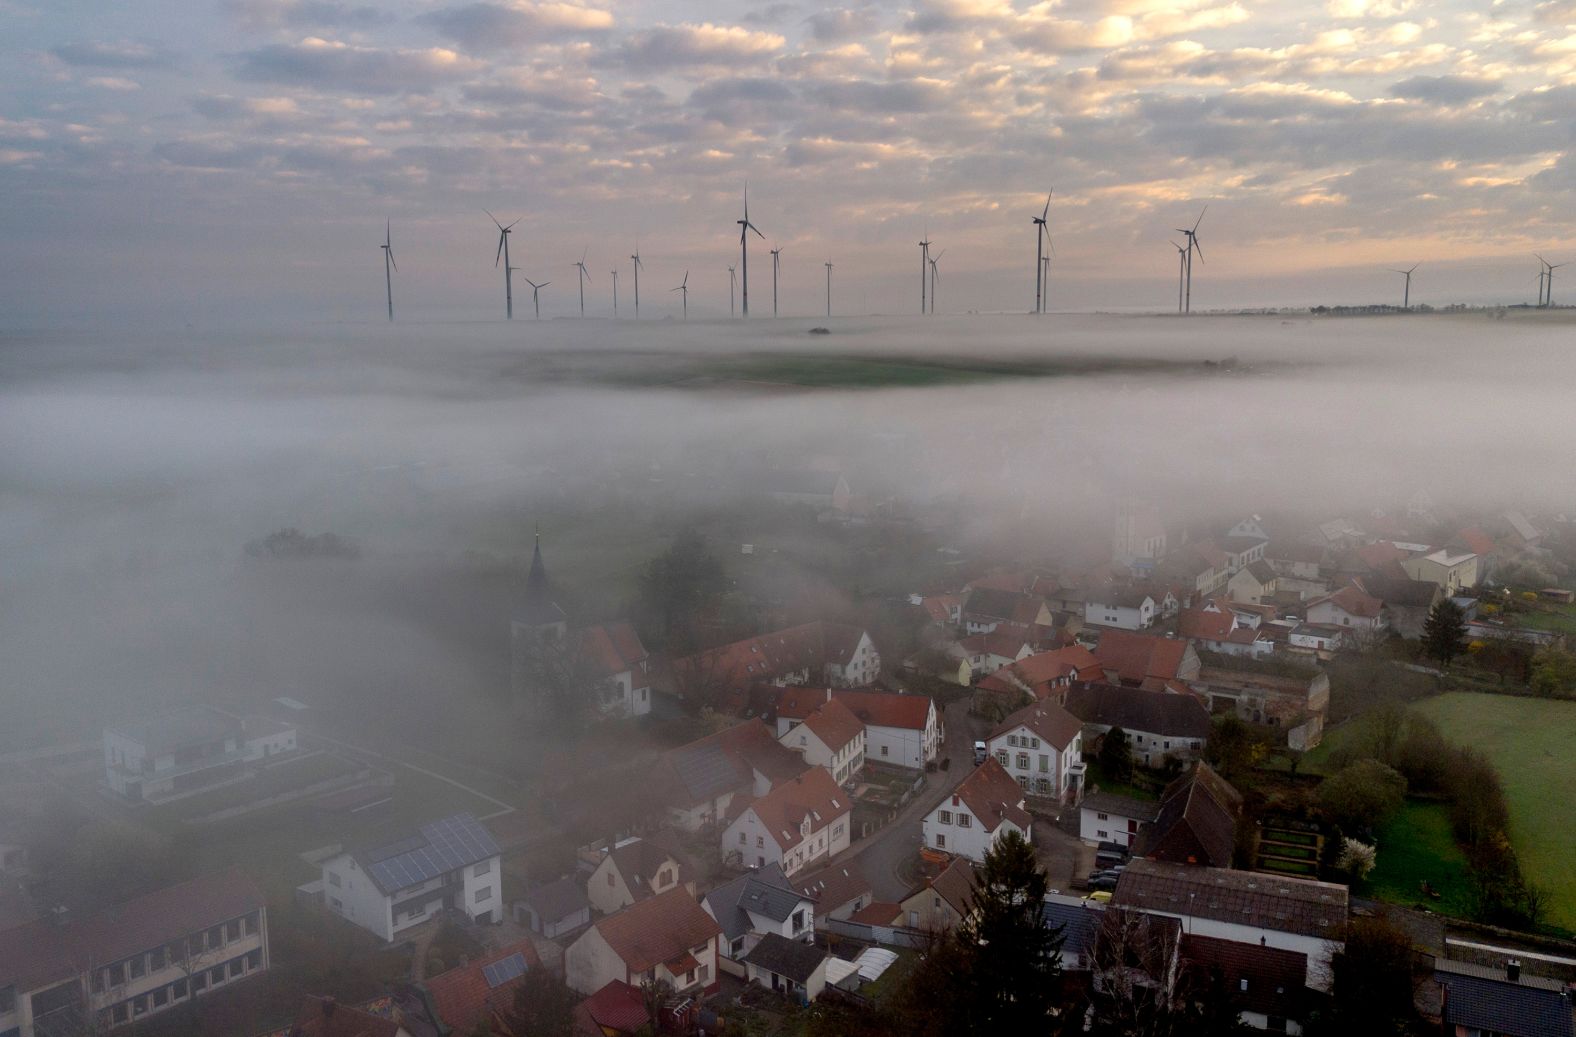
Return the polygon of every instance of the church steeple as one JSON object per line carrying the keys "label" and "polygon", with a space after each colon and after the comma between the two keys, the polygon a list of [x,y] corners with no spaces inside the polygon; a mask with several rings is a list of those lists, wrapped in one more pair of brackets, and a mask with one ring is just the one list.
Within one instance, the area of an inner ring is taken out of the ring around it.
{"label": "church steeple", "polygon": [[551,598],[551,585],[542,556],[539,525],[536,531],[531,565],[527,576],[521,618],[531,625],[540,626],[562,623],[564,619],[564,612]]}

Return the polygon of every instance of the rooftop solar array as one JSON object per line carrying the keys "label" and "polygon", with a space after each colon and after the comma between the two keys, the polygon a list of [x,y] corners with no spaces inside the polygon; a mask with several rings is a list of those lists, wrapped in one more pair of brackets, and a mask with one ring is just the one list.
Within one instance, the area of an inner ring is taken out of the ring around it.
{"label": "rooftop solar array", "polygon": [[362,862],[378,887],[387,895],[500,854],[499,848],[488,831],[469,813],[422,825],[419,835],[360,854]]}
{"label": "rooftop solar array", "polygon": [[527,966],[522,953],[517,952],[483,967],[484,978],[490,988],[496,988],[524,974]]}

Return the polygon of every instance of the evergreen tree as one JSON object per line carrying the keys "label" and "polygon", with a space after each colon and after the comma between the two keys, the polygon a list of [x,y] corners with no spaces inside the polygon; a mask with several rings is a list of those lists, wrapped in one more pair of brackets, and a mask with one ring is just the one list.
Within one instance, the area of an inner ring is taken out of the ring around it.
{"label": "evergreen tree", "polygon": [[1465,652],[1467,641],[1467,629],[1464,611],[1451,599],[1444,597],[1433,606],[1424,624],[1422,635],[1422,646],[1426,655],[1447,666],[1456,657]]}
{"label": "evergreen tree", "polygon": [[1121,726],[1113,726],[1103,735],[1098,753],[1097,760],[1104,775],[1113,782],[1126,782],[1132,775],[1132,759],[1128,737]]}
{"label": "evergreen tree", "polygon": [[1063,930],[1048,924],[1041,908],[1048,889],[1048,877],[1039,865],[1030,842],[1011,829],[986,856],[976,875],[973,912],[961,927],[962,941],[972,955],[973,1014],[979,1031],[987,1033],[1044,1033],[1051,1009],[1059,1003]]}

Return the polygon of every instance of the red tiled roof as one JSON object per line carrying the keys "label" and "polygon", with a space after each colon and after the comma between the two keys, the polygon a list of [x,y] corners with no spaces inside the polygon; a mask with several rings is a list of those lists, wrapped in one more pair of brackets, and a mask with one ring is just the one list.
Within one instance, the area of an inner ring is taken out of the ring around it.
{"label": "red tiled roof", "polygon": [[1005,672],[1031,690],[1039,686],[1064,677],[1076,678],[1097,676],[1102,672],[1099,660],[1084,646],[1075,644],[1051,651],[1038,653],[1014,662],[999,672]]}
{"label": "red tiled roof", "polygon": [[523,955],[527,970],[539,968],[541,963],[532,940],[526,939],[429,979],[424,983],[439,1019],[456,1034],[471,1034],[480,1023],[507,1016],[513,1009],[516,989],[524,982],[524,973],[495,987],[488,983],[483,969],[516,953]]}
{"label": "red tiled roof", "polygon": [[749,805],[784,853],[803,840],[800,830],[801,823],[808,815],[812,833],[829,827],[835,819],[849,813],[852,805],[850,797],[840,789],[829,773],[822,767],[813,767],[794,779],[782,783]]}
{"label": "red tiled roof", "polygon": [[792,686],[781,689],[777,699],[776,715],[780,718],[803,720],[831,699],[831,689],[823,687]]}
{"label": "red tiled roof", "polygon": [[995,832],[1003,821],[1009,821],[1021,830],[1028,830],[1033,819],[1023,807],[1024,792],[995,758],[991,757],[967,776],[952,792],[950,802],[956,805],[960,803],[972,812],[986,832]]}
{"label": "red tiled roof", "polygon": [[399,1023],[348,1005],[339,1004],[335,999],[309,995],[303,1001],[290,1032],[291,1037],[397,1037],[402,1031]]}
{"label": "red tiled roof", "polygon": [[961,645],[970,656],[984,654],[1010,659],[1015,659],[1025,646],[1031,646],[1031,636],[1021,625],[1004,623],[989,633],[971,635],[961,640]]}
{"label": "red tiled roof", "polygon": [[1189,609],[1181,612],[1178,617],[1178,633],[1179,637],[1213,641],[1225,640],[1235,627],[1235,616],[1229,609],[1222,611],[1212,612],[1201,609]]}
{"label": "red tiled roof", "polygon": [[1140,681],[1150,678],[1165,680],[1177,677],[1187,649],[1187,642],[1182,639],[1166,638],[1117,630],[1102,631],[1100,643],[1094,654],[1104,669],[1115,671],[1121,680]]}
{"label": "red tiled roof", "polygon": [[1289,950],[1188,933],[1182,936],[1181,947],[1185,970],[1191,973],[1199,989],[1207,989],[1216,971],[1239,1009],[1273,1016],[1300,1018],[1305,1000],[1307,958],[1305,954]]}
{"label": "red tiled roof", "polygon": [[849,921],[861,924],[879,926],[889,926],[895,923],[901,914],[901,906],[895,903],[877,901],[871,903],[849,916]]}
{"label": "red tiled roof", "polygon": [[816,903],[818,913],[825,915],[859,897],[870,894],[872,890],[871,884],[854,863],[831,864],[812,874],[801,875],[792,880],[794,887]]}
{"label": "red tiled roof", "polygon": [[594,927],[633,974],[674,959],[718,935],[721,931],[716,922],[684,887],[679,887],[639,902],[594,923]]}
{"label": "red tiled roof", "polygon": [[1047,700],[1029,705],[1008,716],[988,737],[992,740],[1020,727],[1026,727],[1059,751],[1065,750],[1078,735],[1082,727],[1081,721],[1061,706]]}
{"label": "red tiled roof", "polygon": [[816,735],[824,745],[834,752],[839,751],[860,737],[864,731],[864,725],[847,706],[834,699],[823,704],[806,718],[803,725]]}
{"label": "red tiled roof", "polygon": [[1307,607],[1311,610],[1315,606],[1328,602],[1336,605],[1351,615],[1367,618],[1379,617],[1383,608],[1383,602],[1361,590],[1356,584],[1349,584],[1337,591],[1309,602]]}
{"label": "red tiled roof", "polygon": [[833,692],[833,698],[846,706],[867,726],[899,728],[920,731],[924,730],[934,709],[933,701],[926,695],[838,689]]}
{"label": "red tiled roof", "polygon": [[733,688],[771,680],[806,669],[816,678],[827,664],[847,665],[865,633],[861,628],[818,621],[739,641],[675,660],[672,667],[681,682],[691,673]]}
{"label": "red tiled roof", "polygon": [[1479,527],[1473,526],[1459,531],[1456,538],[1472,552],[1482,556],[1492,555],[1496,548],[1496,544],[1493,538]]}
{"label": "red tiled roof", "polygon": [[650,1022],[643,995],[640,989],[620,980],[613,980],[576,1006],[575,1013],[577,1024],[576,1037],[606,1037],[606,1030],[621,1035],[634,1035]]}
{"label": "red tiled roof", "polygon": [[633,673],[633,687],[645,687],[644,674],[641,664],[649,655],[631,625],[622,621],[611,624],[589,627],[579,632],[579,648],[581,656],[595,671],[598,677],[613,676],[628,671]]}

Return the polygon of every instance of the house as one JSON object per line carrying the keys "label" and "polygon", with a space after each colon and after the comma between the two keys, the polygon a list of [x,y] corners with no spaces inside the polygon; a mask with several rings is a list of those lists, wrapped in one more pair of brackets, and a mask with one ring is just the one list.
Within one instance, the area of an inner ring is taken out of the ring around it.
{"label": "house", "polygon": [[591,922],[591,908],[585,885],[577,876],[571,875],[528,889],[514,907],[515,921],[525,923],[532,931],[549,939],[554,939],[582,928]]}
{"label": "house", "polygon": [[510,1024],[515,1008],[516,995],[528,972],[542,967],[533,941],[525,939],[477,957],[473,960],[428,979],[418,985],[434,1024],[444,1028],[438,1032],[468,1036],[483,1032],[503,1037],[514,1037]]}
{"label": "house", "polygon": [[1312,653],[1320,659],[1326,659],[1347,646],[1344,639],[1344,628],[1336,626],[1308,623],[1301,623],[1289,632],[1287,639],[1289,649]]}
{"label": "house", "polygon": [[1252,604],[1268,603],[1275,597],[1279,576],[1268,562],[1261,559],[1250,563],[1240,569],[1229,578],[1226,585],[1227,595],[1231,600]]}
{"label": "house", "polygon": [[1542,532],[1528,520],[1522,512],[1513,510],[1502,513],[1501,520],[1507,543],[1516,550],[1534,550],[1540,546],[1543,538]]}
{"label": "house", "polygon": [[777,502],[789,505],[806,506],[822,511],[830,510],[847,511],[850,505],[851,493],[848,481],[841,472],[805,469],[772,470],[766,484],[766,494]]}
{"label": "house", "polygon": [[401,839],[359,851],[342,853],[324,860],[321,866],[325,904],[336,914],[389,942],[402,932],[446,910],[457,910],[478,921],[499,922],[503,916],[500,851],[491,834],[469,812],[421,825],[417,832]]}
{"label": "house", "polygon": [[1236,829],[1242,806],[1242,796],[1206,763],[1199,761],[1188,774],[1173,780],[1163,793],[1154,821],[1140,829],[1134,851],[1135,855],[1153,860],[1229,869],[1235,852]]}
{"label": "house", "polygon": [[791,722],[790,729],[779,736],[779,742],[792,751],[798,752],[807,764],[825,769],[839,786],[845,784],[863,769],[866,753],[866,732],[863,724],[845,704],[834,699],[823,703],[798,722]]}
{"label": "house", "polygon": [[1410,578],[1437,584],[1447,597],[1455,596],[1475,586],[1479,580],[1477,555],[1471,552],[1457,549],[1442,548],[1422,555],[1408,558],[1401,562],[1402,567]]}
{"label": "house", "polygon": [[778,699],[776,711],[776,730],[779,738],[829,700],[840,702],[864,725],[866,760],[919,770],[936,758],[940,747],[940,721],[934,702],[929,696],[867,689],[783,689]]}
{"label": "house", "polygon": [[1268,539],[1262,536],[1248,535],[1227,535],[1214,541],[1213,546],[1226,556],[1226,572],[1228,576],[1234,575],[1253,563],[1262,561],[1268,544]]}
{"label": "house", "polygon": [[1191,759],[1201,751],[1212,729],[1210,714],[1198,699],[1190,694],[1181,694],[1099,683],[1073,685],[1063,693],[1063,707],[1081,722],[1087,736],[1103,735],[1113,727],[1121,727],[1126,735],[1134,762],[1146,767],[1160,767],[1166,758]]}
{"label": "house", "polygon": [[911,596],[910,601],[920,607],[931,621],[937,624],[949,626],[956,626],[962,623],[962,612],[963,596],[955,594],[942,594],[944,595]]}
{"label": "house", "polygon": [[672,833],[660,833],[654,838],[628,838],[617,843],[606,852],[586,881],[586,897],[591,907],[601,914],[611,914],[637,901],[683,885],[693,896],[695,889],[694,882],[680,862],[670,840],[661,837]]}
{"label": "house", "polygon": [[642,990],[623,981],[614,979],[574,1007],[574,1037],[633,1037],[648,1032],[650,1019]]}
{"label": "house", "polygon": [[285,1032],[291,1037],[415,1037],[399,1020],[376,1014],[367,1009],[339,1003],[335,998],[308,995],[303,1001],[292,1024]]}
{"label": "house", "polygon": [[0,932],[0,1033],[28,1037],[96,1032],[143,1020],[267,970],[270,966],[266,900],[255,882],[236,868],[165,888],[81,918],[46,918]]}
{"label": "house", "polygon": [[1107,681],[1125,685],[1159,689],[1175,681],[1185,682],[1197,676],[1201,664],[1197,653],[1188,641],[1115,630],[1108,630],[1103,632],[1093,653],[1103,669]]}
{"label": "house", "polygon": [[107,785],[117,794],[137,802],[164,802],[245,777],[245,763],[295,751],[297,743],[296,727],[260,717],[240,718],[206,706],[196,706],[142,720],[132,721],[104,729],[103,747]]}
{"label": "house", "polygon": [[1442,1032],[1459,1037],[1476,1037],[1480,1035],[1499,1037],[1573,1037],[1571,1000],[1568,986],[1560,981],[1522,974],[1519,961],[1512,959],[1501,969],[1438,958],[1433,978],[1440,991]]}
{"label": "house", "polygon": [[1451,549],[1474,553],[1478,558],[1478,584],[1491,583],[1495,571],[1503,561],[1506,553],[1492,535],[1479,526],[1470,526],[1459,530],[1446,547]]}
{"label": "house", "polygon": [[1087,972],[1093,968],[1096,939],[1104,919],[1105,905],[1100,902],[1063,894],[1047,894],[1042,905],[1042,917],[1049,928],[1060,928],[1062,936],[1062,970],[1070,972]]}
{"label": "house", "polygon": [[779,863],[790,878],[812,865],[846,850],[851,842],[850,816],[853,802],[824,769],[816,767],[780,784],[742,809],[721,834],[722,854],[729,856],[736,854],[744,864],[763,868],[767,863]]}
{"label": "house", "polygon": [[804,773],[808,766],[800,756],[780,744],[770,729],[757,720],[747,720],[669,751],[658,760],[652,782],[667,807],[669,822],[685,831],[696,832],[723,822],[736,798],[763,796],[774,786]]}
{"label": "house", "polygon": [[795,887],[776,864],[768,864],[755,871],[749,871],[709,892],[702,900],[702,906],[717,922],[721,930],[720,953],[722,970],[743,978],[747,974],[742,960],[765,935],[806,942],[813,940],[815,928],[815,904],[809,895]]}
{"label": "house", "polygon": [[1232,607],[1231,602],[1216,598],[1207,600],[1199,607],[1182,611],[1178,618],[1177,634],[1204,649],[1218,654],[1262,658],[1273,653],[1275,643],[1267,632],[1261,632],[1262,616],[1255,614],[1245,614]]}
{"label": "house", "polygon": [[[1204,702],[1212,715],[1229,709],[1244,721],[1277,728],[1285,732],[1288,745],[1295,749],[1313,748],[1320,741],[1329,706],[1330,688],[1328,674],[1311,666],[1299,672],[1283,660],[1274,670],[1246,663],[1203,667],[1189,686]],[[1338,633],[1340,628],[1315,628]],[[1296,630],[1309,629],[1309,624],[1302,624]]]}
{"label": "house", "polygon": [[1321,565],[1326,552],[1326,547],[1292,540],[1271,541],[1264,550],[1263,559],[1279,577],[1315,582],[1321,578]]}
{"label": "house", "polygon": [[565,980],[572,989],[585,993],[596,991],[615,980],[637,987],[646,982],[667,982],[678,995],[711,993],[717,985],[720,927],[686,889],[677,888],[637,902],[619,912],[598,920],[568,947],[564,955]]}
{"label": "house", "polygon": [[973,913],[976,875],[973,863],[966,857],[958,856],[949,861],[945,868],[900,902],[895,924],[930,933],[938,933],[958,926]]}
{"label": "house", "polygon": [[834,864],[814,872],[804,873],[794,879],[794,887],[815,903],[815,918],[818,925],[828,919],[845,920],[869,904],[873,899],[873,888],[856,863]]}
{"label": "house", "polygon": [[1210,595],[1223,587],[1230,574],[1230,556],[1210,542],[1199,541],[1167,553],[1154,570],[1158,576],[1168,582],[1182,585],[1184,599],[1197,595]]}
{"label": "house", "polygon": [[787,939],[774,933],[765,935],[744,958],[748,982],[769,988],[802,1005],[811,1003],[820,996],[826,985],[828,953],[813,944]]}
{"label": "house", "polygon": [[1308,602],[1305,619],[1311,623],[1349,628],[1357,637],[1372,636],[1382,633],[1388,626],[1388,618],[1381,600],[1367,593],[1357,583],[1350,583],[1332,593]]}
{"label": "house", "polygon": [[923,846],[965,857],[977,863],[1010,831],[1016,831],[1026,839],[1031,837],[1032,818],[1024,806],[1024,791],[995,757],[991,756],[958,784],[950,795],[928,813],[922,823]]}
{"label": "house", "polygon": [[971,590],[963,605],[961,615],[965,632],[969,634],[989,633],[1002,623],[1012,623],[1027,626],[1053,626],[1054,621],[1045,599],[1040,596],[981,586]]}
{"label": "house", "polygon": [[621,621],[574,631],[575,651],[579,666],[579,674],[592,683],[596,690],[598,711],[604,716],[643,716],[651,711],[650,657],[638,635],[629,623]]}
{"label": "house", "polygon": [[1140,859],[1134,859],[1122,874],[1112,898],[1112,905],[1182,919],[1188,933],[1306,954],[1305,985],[1326,993],[1330,988],[1330,957],[1344,946],[1338,936],[1348,916],[1349,894],[1344,885],[1289,877]]}
{"label": "house", "polygon": [[1159,810],[1159,802],[1134,799],[1103,791],[1087,793],[1080,804],[1080,820],[1079,837],[1086,843],[1095,844],[1111,842],[1128,847],[1134,846],[1141,827],[1155,819]]}
{"label": "house", "polygon": [[1157,607],[1155,600],[1145,591],[1137,588],[1109,585],[1089,591],[1082,615],[1086,624],[1113,627],[1126,630],[1138,630],[1145,629],[1152,625],[1156,617]]}
{"label": "house", "polygon": [[1205,935],[1184,933],[1181,944],[1183,971],[1189,989],[1204,993],[1217,983],[1228,992],[1240,1022],[1255,1029],[1295,1035],[1302,1033],[1302,1022],[1311,1006],[1305,982],[1308,968],[1307,953],[1255,944],[1247,944]]}
{"label": "house", "polygon": [[972,676],[976,679],[987,676],[1012,663],[1034,654],[1031,636],[1026,628],[1016,624],[999,625],[990,631],[967,636],[960,643],[969,664]]}
{"label": "house", "polygon": [[1029,705],[1010,715],[995,728],[986,739],[987,749],[1025,792],[1066,802],[1076,802],[1081,794],[1084,769],[1081,753],[1082,725],[1079,719],[1053,701],[1045,700]]}
{"label": "house", "polygon": [[695,695],[700,692],[740,692],[758,683],[781,686],[814,685],[841,687],[867,686],[876,680],[880,671],[880,656],[866,630],[849,625],[817,621],[753,637],[675,660],[672,667],[675,686],[681,694]]}
{"label": "house", "polygon": [[1083,645],[1076,644],[1028,656],[1000,670],[980,685],[980,689],[998,694],[1002,700],[1016,704],[1024,694],[1037,700],[1045,698],[1057,689],[1065,687],[1076,681],[1100,679],[1105,673],[1097,658]]}

